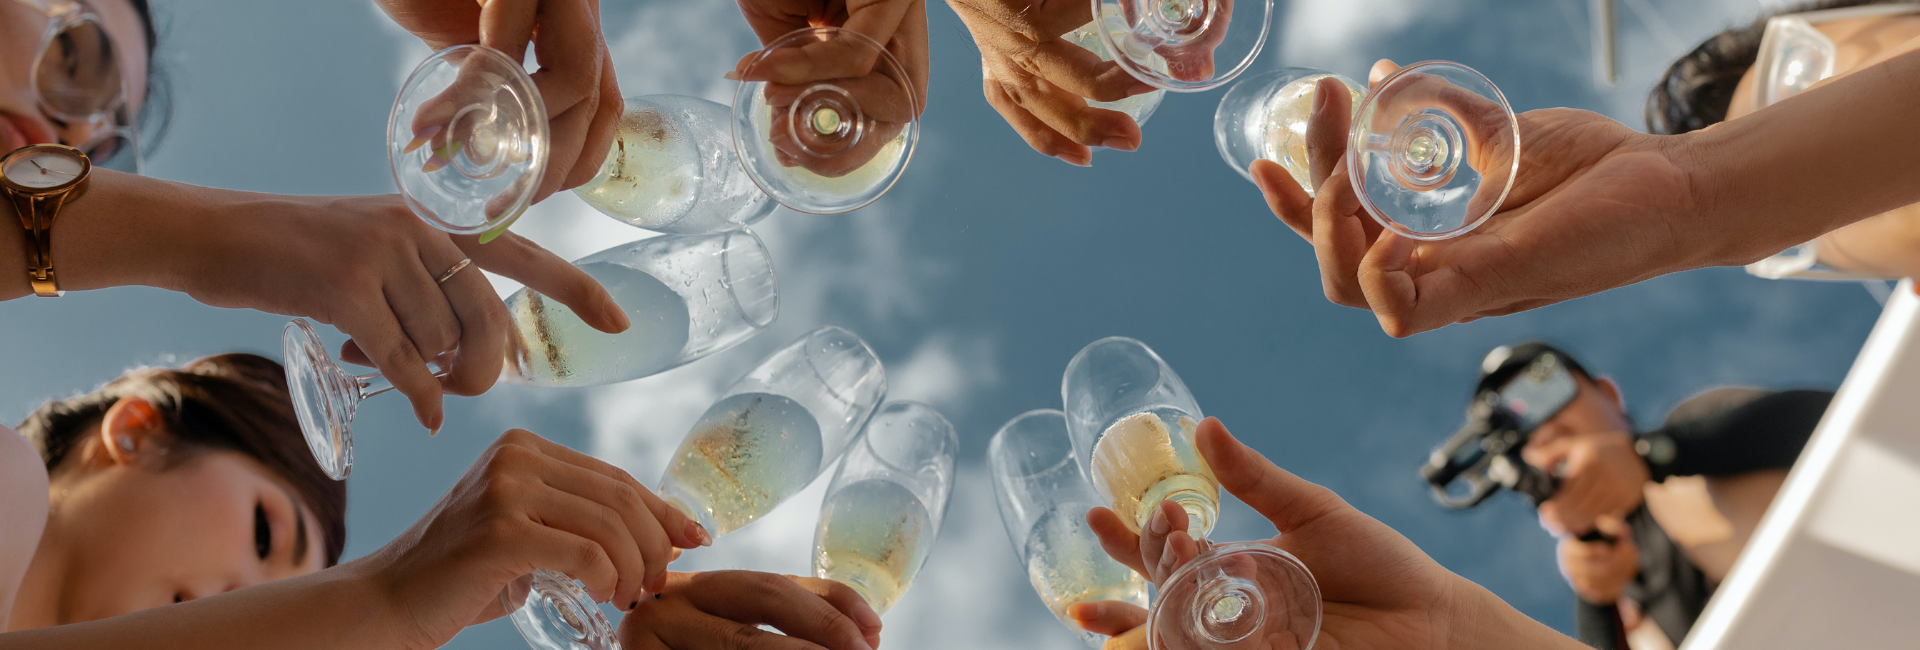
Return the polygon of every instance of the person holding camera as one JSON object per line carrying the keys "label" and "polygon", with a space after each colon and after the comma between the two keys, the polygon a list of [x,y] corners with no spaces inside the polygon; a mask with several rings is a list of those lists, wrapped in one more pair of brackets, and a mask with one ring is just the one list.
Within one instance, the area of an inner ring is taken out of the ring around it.
{"label": "person holding camera", "polygon": [[[1447,506],[1472,507],[1501,486],[1525,493],[1536,502],[1542,527],[1559,539],[1558,564],[1579,599],[1576,612],[1579,640],[1598,649],[1655,647],[1673,647],[1683,639],[1744,546],[1834,396],[1828,391],[1715,388],[1677,405],[1658,429],[1636,433],[1619,386],[1608,377],[1593,374],[1568,353],[1541,342],[1498,347],[1485,358],[1468,424],[1423,470]],[[1484,488],[1462,500],[1445,489],[1460,476]],[[1459,450],[1487,450],[1485,457],[1461,464]],[[1448,461],[1471,468],[1449,474],[1434,470]]]}

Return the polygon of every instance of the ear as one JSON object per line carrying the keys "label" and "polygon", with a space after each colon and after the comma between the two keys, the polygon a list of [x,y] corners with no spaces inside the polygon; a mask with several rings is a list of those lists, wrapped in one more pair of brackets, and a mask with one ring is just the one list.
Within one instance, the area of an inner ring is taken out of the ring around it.
{"label": "ear", "polygon": [[1617,383],[1608,376],[1601,376],[1593,382],[1601,393],[1609,399],[1622,413],[1625,409],[1623,393]]}
{"label": "ear", "polygon": [[139,397],[125,397],[115,403],[101,420],[99,444],[105,452],[105,457],[115,465],[129,465],[143,458],[151,457],[158,453],[164,431],[158,409],[148,401]]}

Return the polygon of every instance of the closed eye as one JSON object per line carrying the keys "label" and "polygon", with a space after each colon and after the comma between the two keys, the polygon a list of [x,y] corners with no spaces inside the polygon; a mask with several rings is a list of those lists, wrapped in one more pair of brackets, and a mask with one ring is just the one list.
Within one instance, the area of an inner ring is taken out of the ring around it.
{"label": "closed eye", "polygon": [[272,533],[263,502],[257,502],[254,514],[254,539],[259,560],[265,561],[270,555],[272,550]]}

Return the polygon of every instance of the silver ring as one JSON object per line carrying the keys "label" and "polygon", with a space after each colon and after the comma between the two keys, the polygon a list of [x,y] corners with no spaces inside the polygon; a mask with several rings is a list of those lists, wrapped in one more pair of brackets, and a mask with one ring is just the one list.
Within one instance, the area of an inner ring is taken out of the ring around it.
{"label": "silver ring", "polygon": [[471,264],[472,260],[469,258],[465,258],[456,263],[439,277],[437,282],[443,284],[457,273]]}

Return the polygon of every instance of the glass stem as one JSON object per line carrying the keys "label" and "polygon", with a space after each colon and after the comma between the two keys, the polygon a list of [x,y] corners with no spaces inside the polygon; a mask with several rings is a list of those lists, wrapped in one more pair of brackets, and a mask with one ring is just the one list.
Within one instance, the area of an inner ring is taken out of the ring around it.
{"label": "glass stem", "polygon": [[[371,374],[354,376],[355,383],[360,392],[360,399],[364,400],[373,396],[394,390],[395,386],[384,378],[381,373],[369,373]],[[444,378],[449,373],[444,370],[433,372],[435,378]]]}

